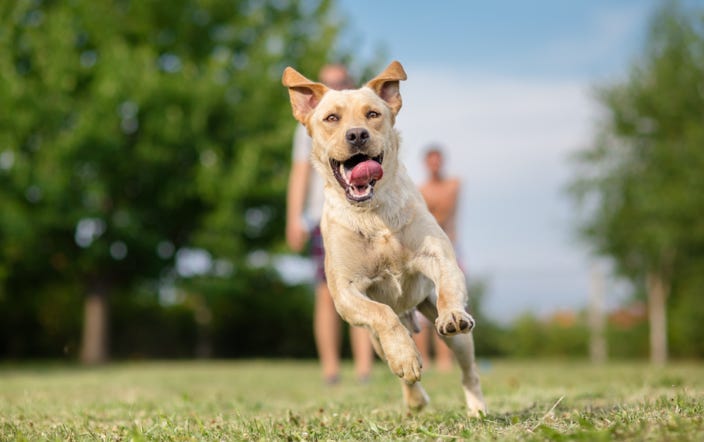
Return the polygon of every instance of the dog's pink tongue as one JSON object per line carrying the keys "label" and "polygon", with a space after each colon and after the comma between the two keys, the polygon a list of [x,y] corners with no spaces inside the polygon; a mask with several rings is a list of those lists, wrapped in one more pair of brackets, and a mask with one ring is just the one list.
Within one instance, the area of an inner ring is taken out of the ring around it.
{"label": "dog's pink tongue", "polygon": [[382,166],[377,162],[373,160],[368,160],[356,165],[350,172],[350,184],[357,186],[362,186],[366,185],[373,180],[378,180],[382,178],[383,174]]}

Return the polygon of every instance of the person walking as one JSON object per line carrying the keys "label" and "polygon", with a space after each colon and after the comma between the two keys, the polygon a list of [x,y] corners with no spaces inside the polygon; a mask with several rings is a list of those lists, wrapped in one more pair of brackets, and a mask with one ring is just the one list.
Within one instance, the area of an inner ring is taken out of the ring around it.
{"label": "person walking", "polygon": [[[444,158],[442,150],[436,146],[431,146],[426,150],[424,159],[426,170],[428,175],[426,180],[420,187],[421,193],[431,213],[448,236],[451,242],[456,245],[457,236],[456,227],[456,215],[461,184],[459,179],[446,177],[444,172],[443,165]],[[425,367],[430,367],[431,359],[431,346],[435,354],[435,368],[439,371],[451,371],[453,358],[452,352],[436,332],[434,326],[424,316],[417,314],[420,332],[414,335],[414,339],[423,359]]]}
{"label": "person walking", "polygon": [[[336,310],[325,279],[324,262],[324,247],[319,225],[322,213],[323,199],[323,179],[313,170],[310,160],[312,141],[307,132],[305,127],[299,124],[294,135],[292,167],[290,172],[287,196],[286,237],[288,245],[293,251],[300,252],[310,242],[311,256],[315,263],[316,268],[314,320],[314,335],[323,377],[327,384],[337,384],[340,379],[340,354],[342,321]],[[350,339],[355,371],[358,381],[365,382],[370,378],[373,361],[373,351],[368,331],[363,328],[350,326]],[[319,74],[320,81],[330,88],[338,90],[349,89],[354,86],[348,74],[346,67],[340,64],[328,64],[322,68]]]}

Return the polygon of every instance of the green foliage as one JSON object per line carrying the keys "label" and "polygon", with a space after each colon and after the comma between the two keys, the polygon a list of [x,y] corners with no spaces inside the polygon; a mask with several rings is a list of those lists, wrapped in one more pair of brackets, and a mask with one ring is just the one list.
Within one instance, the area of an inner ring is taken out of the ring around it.
{"label": "green foliage", "polygon": [[234,301],[221,297],[213,304],[214,319],[212,325],[214,353],[225,357],[315,357],[313,342],[313,294],[311,288],[306,286],[291,287],[284,284],[275,277],[270,270],[263,269],[248,276],[248,289]]}
{"label": "green foliage", "polygon": [[500,340],[503,355],[528,358],[539,357],[585,357],[588,353],[588,332],[584,320],[579,318],[572,323],[564,324],[554,321],[541,320],[530,314],[523,314],[504,330]]}
{"label": "green foliage", "polygon": [[484,307],[488,285],[487,281],[481,278],[473,277],[468,279],[467,283],[469,299],[469,311],[478,324],[472,332],[474,337],[475,353],[483,357],[503,356],[508,354],[504,345],[504,340],[505,330],[497,323],[485,314]]}
{"label": "green foliage", "polygon": [[198,344],[198,329],[191,306],[187,304],[162,305],[152,296],[115,296],[112,301],[110,322],[111,336],[111,356],[116,359],[179,358],[195,357]]}
{"label": "green foliage", "polygon": [[[75,324],[82,295],[96,287],[115,296],[133,296],[147,286],[155,303],[159,286],[182,286],[188,296],[204,296],[207,304],[236,303],[263,292],[283,296],[278,276],[270,272],[253,287],[247,278],[257,276],[246,257],[253,250],[281,250],[286,182],[294,123],[280,76],[285,65],[294,65],[306,72],[315,72],[331,57],[339,28],[331,13],[331,2],[215,0],[60,2],[25,0],[0,4],[0,146],[0,312],[14,311],[13,322],[3,322],[1,341],[19,340],[0,348],[16,355],[34,355],[32,337],[22,331],[38,327],[36,334],[51,334],[51,325],[42,319],[41,307],[60,302],[72,308],[54,310],[66,343],[78,341]],[[206,249],[214,264],[208,273],[188,283],[174,269],[176,253],[184,248]],[[212,295],[197,284],[206,279],[220,288]],[[112,300],[121,310],[125,301]]]}
{"label": "green foliage", "polygon": [[[644,321],[628,327],[620,327],[610,324],[607,328],[606,333],[606,337],[608,349],[608,355],[610,360],[636,359],[645,359],[648,355],[648,324]],[[672,349],[674,354],[678,356],[680,346],[673,342]]]}
{"label": "green foliage", "polygon": [[42,357],[61,358],[67,356],[75,356],[79,342],[81,323],[81,299],[75,296],[76,288],[65,285],[48,285],[27,296],[23,292],[20,297],[15,294],[0,299],[0,355],[7,357]]}
{"label": "green foliage", "polygon": [[602,87],[597,96],[609,114],[603,125],[601,135],[593,147],[583,152],[580,159],[585,171],[573,187],[578,198],[596,197],[594,212],[585,222],[582,229],[598,251],[614,258],[622,274],[637,279],[650,267],[658,264],[664,253],[675,253],[685,246],[704,242],[704,227],[699,216],[704,206],[704,195],[699,190],[704,189],[704,179],[700,172],[704,166],[704,152],[701,148],[704,134],[700,119],[704,108],[704,94],[691,92],[704,88],[704,34],[697,24],[700,19],[696,14],[687,15],[670,3],[654,18],[644,59],[634,66],[627,82]]}
{"label": "green foliage", "polygon": [[0,440],[77,440],[102,438],[108,440],[467,440],[487,441],[506,440],[536,441],[553,440],[703,440],[704,385],[700,365],[675,365],[662,370],[639,364],[590,365],[582,362],[528,361],[495,361],[482,363],[481,376],[489,413],[483,419],[466,418],[458,372],[447,374],[427,372],[422,380],[433,402],[421,413],[408,413],[403,409],[398,379],[384,366],[376,365],[371,383],[357,385],[351,365],[343,366],[343,381],[332,389],[322,383],[316,362],[264,361],[253,362],[163,363],[112,365],[96,370],[84,370],[61,366],[34,366],[0,367],[3,382],[0,397]]}
{"label": "green foliage", "polygon": [[[666,2],[653,19],[643,55],[633,66],[627,80],[602,87],[598,91],[597,97],[607,112],[595,144],[578,157],[580,172],[572,187],[573,195],[587,210],[580,230],[597,253],[612,259],[619,274],[632,281],[637,291],[642,291],[647,273],[655,272],[665,280],[676,303],[686,302],[680,298],[693,297],[700,300],[704,281],[692,276],[704,261],[704,176],[704,128],[701,117],[704,113],[704,15],[700,7],[686,10],[675,2]],[[691,300],[686,304],[699,311],[694,316],[702,317],[702,302]],[[670,323],[688,319],[691,315],[685,314]],[[698,340],[704,339],[700,332]]]}
{"label": "green foliage", "polygon": [[677,290],[682,295],[673,300],[670,311],[671,323],[670,327],[672,348],[673,352],[676,356],[688,358],[702,357],[704,353],[704,334],[702,330],[704,322],[704,306],[702,302],[702,289],[704,285],[704,273],[702,273],[704,262],[700,257],[704,255],[704,250],[697,254],[699,258],[695,260],[686,268],[678,272]]}

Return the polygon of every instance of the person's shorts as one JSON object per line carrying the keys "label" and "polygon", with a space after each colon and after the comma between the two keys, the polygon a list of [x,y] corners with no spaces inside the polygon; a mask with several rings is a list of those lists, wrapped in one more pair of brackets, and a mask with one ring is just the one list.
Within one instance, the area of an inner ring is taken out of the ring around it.
{"label": "person's shorts", "polygon": [[315,279],[317,283],[326,282],[325,270],[324,268],[325,254],[322,235],[321,233],[320,226],[316,226],[311,232],[311,257],[315,265]]}

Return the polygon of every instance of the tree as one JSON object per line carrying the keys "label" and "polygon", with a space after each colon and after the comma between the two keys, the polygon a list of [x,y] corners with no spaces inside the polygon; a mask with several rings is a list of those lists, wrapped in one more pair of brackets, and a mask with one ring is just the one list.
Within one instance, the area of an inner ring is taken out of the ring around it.
{"label": "tree", "polygon": [[39,294],[72,293],[85,299],[81,359],[88,363],[103,362],[108,355],[109,296],[124,296],[146,285],[154,295],[166,279],[178,285],[175,258],[179,251],[198,247],[227,269],[249,269],[247,255],[250,250],[274,248],[281,240],[285,180],[293,125],[279,75],[288,63],[314,73],[330,56],[339,26],[332,18],[330,1],[314,3],[265,1],[191,0],[129,2],[76,0],[71,2],[7,1],[0,8],[0,173],[0,305],[27,305],[30,312]]}
{"label": "tree", "polygon": [[[613,259],[618,273],[632,281],[636,290],[646,293],[649,312],[651,361],[658,364],[666,363],[667,355],[667,302],[670,297],[681,298],[702,290],[701,281],[683,277],[696,262],[701,262],[704,242],[704,174],[704,123],[704,24],[702,11],[685,11],[677,3],[667,2],[654,14],[643,56],[633,66],[626,81],[602,87],[598,90],[598,99],[608,113],[594,144],[579,155],[578,164],[582,167],[571,188],[576,199],[588,209],[580,229],[597,253]],[[695,289],[689,283],[699,284]]]}

